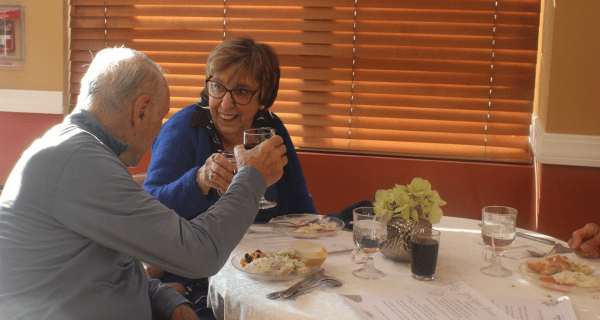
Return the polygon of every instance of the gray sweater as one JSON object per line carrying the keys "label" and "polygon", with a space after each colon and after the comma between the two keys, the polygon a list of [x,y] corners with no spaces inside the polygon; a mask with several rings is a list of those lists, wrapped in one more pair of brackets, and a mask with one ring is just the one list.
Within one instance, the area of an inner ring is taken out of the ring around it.
{"label": "gray sweater", "polygon": [[174,308],[187,301],[169,286],[165,286],[156,280],[149,280],[140,261],[144,261],[170,272],[191,278],[208,277],[218,272],[255,218],[258,211],[257,203],[267,187],[262,176],[254,167],[243,166],[236,175],[228,193],[205,213],[187,222],[143,190],[132,178],[128,169],[117,157],[130,147],[111,135],[93,115],[80,109],[49,131],[23,154],[8,179],[0,199],[0,319],[152,319],[152,309],[167,318]]}

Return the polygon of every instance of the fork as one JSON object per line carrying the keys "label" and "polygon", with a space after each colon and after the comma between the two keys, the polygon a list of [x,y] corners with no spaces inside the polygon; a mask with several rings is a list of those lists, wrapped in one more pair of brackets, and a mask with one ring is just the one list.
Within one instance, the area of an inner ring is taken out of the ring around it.
{"label": "fork", "polygon": [[335,287],[343,286],[343,282],[337,279],[325,277],[321,277],[309,285],[301,287],[298,289],[289,293],[280,296],[285,299],[291,299],[303,294],[310,292],[318,288],[324,283],[329,285],[333,285]]}
{"label": "fork", "polygon": [[285,294],[289,294],[294,292],[295,291],[311,282],[321,275],[322,275],[324,271],[325,270],[321,269],[316,272],[299,281],[290,287],[286,289],[280,291],[276,291],[268,294],[267,295],[266,297],[270,299],[277,299],[281,297]]}
{"label": "fork", "polygon": [[572,252],[572,249],[565,246],[559,243],[556,243],[547,253],[543,254],[530,250],[526,250],[532,257],[539,258],[545,258],[551,255],[558,253],[568,253]]}
{"label": "fork", "polygon": [[320,221],[324,219],[321,217],[317,217],[319,218],[316,218],[307,222],[301,223],[296,223],[288,221],[277,221],[266,223],[269,224],[287,224],[291,227],[295,227],[296,228],[306,226],[312,224],[310,223],[315,223]]}

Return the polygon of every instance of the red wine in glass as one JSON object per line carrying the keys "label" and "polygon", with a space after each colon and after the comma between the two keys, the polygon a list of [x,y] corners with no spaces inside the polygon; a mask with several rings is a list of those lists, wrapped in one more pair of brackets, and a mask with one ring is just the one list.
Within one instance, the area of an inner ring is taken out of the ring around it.
{"label": "red wine in glass", "polygon": [[[244,131],[243,144],[246,150],[252,149],[257,146],[264,141],[270,138],[274,135],[274,130],[271,128],[252,128]],[[259,202],[259,209],[268,209],[276,206],[277,204],[275,201],[267,200],[263,196]]]}
{"label": "red wine in glass", "polygon": [[252,149],[260,144],[261,143],[255,142],[247,142],[249,143],[245,143],[244,146],[246,150]]}

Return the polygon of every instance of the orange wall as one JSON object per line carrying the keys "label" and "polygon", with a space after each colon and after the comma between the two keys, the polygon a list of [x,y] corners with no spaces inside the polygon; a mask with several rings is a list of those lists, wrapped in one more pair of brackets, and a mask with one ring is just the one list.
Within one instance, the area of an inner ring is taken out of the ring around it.
{"label": "orange wall", "polygon": [[64,60],[66,20],[64,18],[66,4],[61,0],[21,0],[17,1],[0,1],[4,3],[9,2],[23,4],[25,29],[24,40],[25,62],[19,69],[11,70],[0,69],[0,89],[36,90],[45,91],[65,91],[66,85],[66,70]]}
{"label": "orange wall", "polygon": [[544,26],[548,27],[544,35],[542,48],[543,54],[543,66],[541,71],[546,80],[540,80],[540,93],[545,95],[540,102],[539,117],[547,133],[600,136],[600,109],[597,104],[600,99],[600,90],[598,90],[598,74],[600,70],[600,61],[597,56],[600,51],[600,38],[597,33],[600,28],[600,20],[598,16],[600,12],[600,0],[546,0],[544,6],[546,10]]}

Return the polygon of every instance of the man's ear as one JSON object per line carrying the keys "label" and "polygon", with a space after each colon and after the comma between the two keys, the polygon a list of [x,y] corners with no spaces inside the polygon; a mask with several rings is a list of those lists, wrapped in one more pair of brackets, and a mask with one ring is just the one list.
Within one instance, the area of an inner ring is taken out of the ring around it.
{"label": "man's ear", "polygon": [[133,105],[132,110],[132,125],[136,133],[139,130],[142,123],[145,120],[150,116],[151,108],[151,95],[142,95],[136,99]]}

